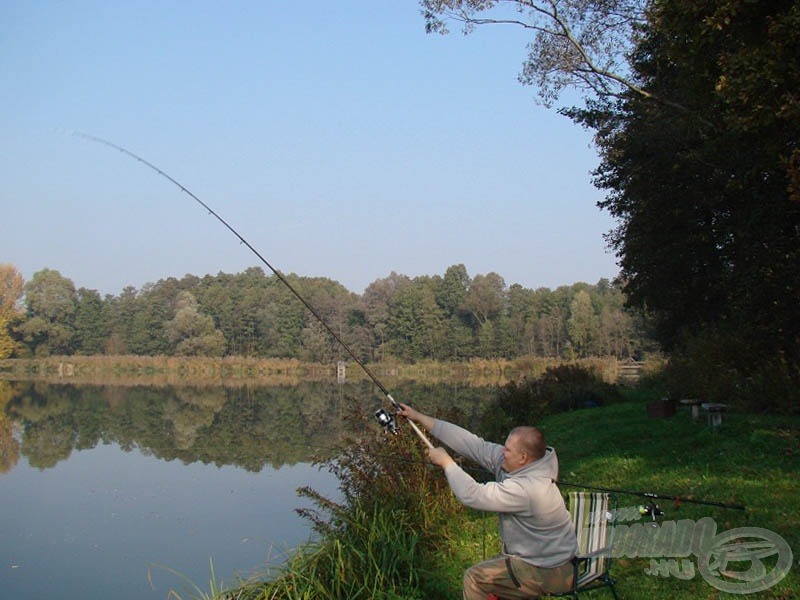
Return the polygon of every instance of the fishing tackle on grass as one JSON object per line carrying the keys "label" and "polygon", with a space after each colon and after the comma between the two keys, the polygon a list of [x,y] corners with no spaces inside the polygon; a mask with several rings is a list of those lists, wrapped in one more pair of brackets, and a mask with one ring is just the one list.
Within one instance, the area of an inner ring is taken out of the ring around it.
{"label": "fishing tackle on grass", "polygon": [[[81,132],[73,132],[73,135],[114,149],[145,165],[175,185],[206,210],[240,240],[289,290],[309,311],[333,338],[348,354],[381,391],[386,396],[396,413],[401,409],[400,405],[391,395],[384,385],[358,357],[354,352],[327,323],[316,310],[277,269],[232,226],[207,204],[179,182],[157,166],[123,147],[107,140]],[[375,416],[378,422],[388,433],[397,434],[398,430],[396,416],[382,408],[376,411]],[[406,420],[420,439],[429,448],[433,448],[433,444],[413,421]]]}

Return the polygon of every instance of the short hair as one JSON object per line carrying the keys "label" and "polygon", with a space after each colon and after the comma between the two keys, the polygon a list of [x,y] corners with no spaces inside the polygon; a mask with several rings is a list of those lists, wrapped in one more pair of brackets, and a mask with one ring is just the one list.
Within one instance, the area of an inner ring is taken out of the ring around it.
{"label": "short hair", "polygon": [[510,435],[518,437],[521,447],[530,454],[533,460],[538,460],[544,456],[546,449],[545,439],[543,434],[538,428],[530,426],[518,426],[511,430]]}

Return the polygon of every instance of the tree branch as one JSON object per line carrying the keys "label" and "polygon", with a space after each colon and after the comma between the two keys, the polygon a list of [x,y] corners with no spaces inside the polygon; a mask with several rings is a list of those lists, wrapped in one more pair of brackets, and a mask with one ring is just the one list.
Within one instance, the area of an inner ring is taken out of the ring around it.
{"label": "tree branch", "polygon": [[[643,0],[633,0],[624,4],[615,3],[597,8],[592,0],[547,0],[540,2],[533,0],[422,0],[423,12],[428,23],[428,30],[448,33],[444,22],[455,21],[463,24],[462,30],[466,35],[479,26],[492,25],[509,25],[536,32],[542,38],[529,44],[530,52],[524,73],[519,79],[525,84],[532,84],[533,74],[539,74],[537,86],[542,97],[557,97],[560,89],[571,85],[586,89],[599,97],[623,97],[620,88],[685,113],[693,113],[690,108],[665,97],[651,93],[617,70],[610,69],[599,64],[594,54],[606,53],[607,62],[612,65],[615,57],[624,51],[625,39],[632,45],[635,25],[643,20]],[[478,13],[484,13],[502,6],[511,6],[520,14],[528,13],[528,19],[478,17]],[[536,53],[540,58],[549,54],[551,64],[549,68],[542,60],[536,61]],[[580,38],[587,37],[596,44],[595,51]],[[559,46],[558,39],[564,43],[562,52],[554,52]],[[582,30],[583,36],[576,34],[578,27]]]}

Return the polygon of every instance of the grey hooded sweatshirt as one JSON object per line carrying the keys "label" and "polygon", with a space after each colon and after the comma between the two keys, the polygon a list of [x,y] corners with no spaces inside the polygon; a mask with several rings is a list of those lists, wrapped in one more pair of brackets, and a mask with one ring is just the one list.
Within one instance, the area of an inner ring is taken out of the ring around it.
{"label": "grey hooded sweatshirt", "polygon": [[444,471],[454,495],[465,505],[475,509],[499,513],[499,526],[505,554],[516,556],[535,566],[549,568],[559,566],[573,558],[577,550],[576,535],[563,499],[554,481],[558,478],[558,460],[554,449],[548,446],[543,457],[511,473],[502,470],[503,446],[489,442],[456,425],[436,419],[432,432],[435,437],[461,455],[477,463],[495,475],[496,481],[480,484],[456,464],[449,465]]}

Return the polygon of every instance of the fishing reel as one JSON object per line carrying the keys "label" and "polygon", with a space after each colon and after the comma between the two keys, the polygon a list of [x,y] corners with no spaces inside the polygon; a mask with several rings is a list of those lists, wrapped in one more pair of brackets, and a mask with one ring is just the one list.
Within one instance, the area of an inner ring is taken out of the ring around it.
{"label": "fishing reel", "polygon": [[664,512],[658,505],[653,502],[649,502],[645,505],[641,505],[637,508],[641,516],[648,516],[652,518],[652,521],[655,521],[657,517],[663,516]]}
{"label": "fishing reel", "polygon": [[383,427],[386,432],[394,435],[398,435],[398,431],[396,417],[383,408],[380,408],[375,412],[375,416],[379,424]]}

